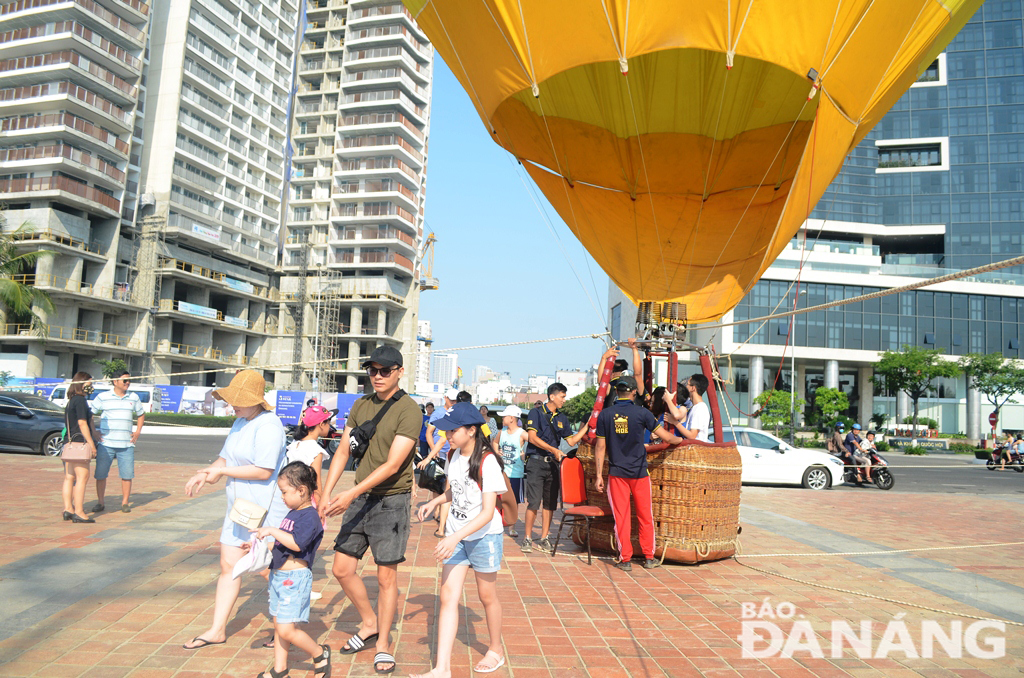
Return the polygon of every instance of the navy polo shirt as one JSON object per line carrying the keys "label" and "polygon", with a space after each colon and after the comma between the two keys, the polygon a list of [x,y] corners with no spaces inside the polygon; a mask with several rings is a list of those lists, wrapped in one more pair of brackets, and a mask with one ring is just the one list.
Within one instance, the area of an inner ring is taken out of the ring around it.
{"label": "navy polo shirt", "polygon": [[655,430],[660,424],[650,411],[637,405],[628,399],[618,399],[612,407],[602,410],[598,417],[596,431],[597,437],[605,439],[609,462],[609,475],[626,478],[642,478],[648,476],[646,451],[644,445],[645,432]]}
{"label": "navy polo shirt", "polygon": [[[529,412],[526,427],[527,431],[535,431],[540,439],[553,447],[558,448],[562,440],[573,435],[567,416],[559,411],[552,413],[545,404],[534,408]],[[548,451],[528,442],[526,450],[527,456],[554,456]]]}

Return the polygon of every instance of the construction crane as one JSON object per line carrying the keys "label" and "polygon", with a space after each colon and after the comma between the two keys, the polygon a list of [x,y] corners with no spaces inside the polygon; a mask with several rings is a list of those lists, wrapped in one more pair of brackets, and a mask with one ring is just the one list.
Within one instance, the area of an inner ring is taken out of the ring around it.
{"label": "construction crane", "polygon": [[[420,290],[437,290],[439,287],[439,280],[433,276],[434,244],[437,240],[432,230],[427,235],[424,241],[419,254],[419,259],[421,263],[421,275],[419,281]],[[422,272],[422,263],[427,260],[427,268],[425,273]]]}

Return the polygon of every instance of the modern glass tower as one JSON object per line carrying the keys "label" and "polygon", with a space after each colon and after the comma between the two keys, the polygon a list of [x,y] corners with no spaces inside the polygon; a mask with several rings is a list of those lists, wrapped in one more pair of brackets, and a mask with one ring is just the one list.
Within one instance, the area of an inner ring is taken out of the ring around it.
{"label": "modern glass tower", "polygon": [[[986,1],[953,42],[854,151],[790,245],[727,319],[742,320],[792,308],[800,276],[798,307],[816,305],[1023,255],[1024,220],[1021,210],[1024,193],[1024,4],[1021,0]],[[866,426],[874,412],[890,414],[889,426],[909,414],[909,399],[883,393],[870,381],[880,352],[908,345],[938,349],[951,358],[971,352],[1001,353],[1008,358],[1024,358],[1020,344],[1024,334],[1024,270],[1020,266],[862,303],[801,315],[795,319],[723,328],[716,338],[718,352],[732,355],[732,381],[727,390],[735,423],[745,422],[751,399],[770,387],[790,391],[791,357],[795,351],[795,391],[811,405],[818,386],[840,387],[849,395],[852,416]],[[921,414],[939,420],[941,430],[979,436],[980,414],[988,412],[961,379],[941,382]],[[636,310],[613,288],[609,303],[614,333],[623,338],[631,333]],[[1024,405],[1004,408],[999,428],[1024,430]]]}

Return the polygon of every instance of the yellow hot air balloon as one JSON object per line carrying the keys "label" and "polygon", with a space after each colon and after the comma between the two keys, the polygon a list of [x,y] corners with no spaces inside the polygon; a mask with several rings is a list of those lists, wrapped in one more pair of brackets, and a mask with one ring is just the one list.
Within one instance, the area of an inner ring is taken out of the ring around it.
{"label": "yellow hot air balloon", "polygon": [[983,1],[977,0],[403,0],[468,93],[494,140],[517,157],[568,225],[610,277],[633,300],[685,302],[690,323],[716,320],[737,304],[787,244],[840,169],[843,160],[953,38]]}

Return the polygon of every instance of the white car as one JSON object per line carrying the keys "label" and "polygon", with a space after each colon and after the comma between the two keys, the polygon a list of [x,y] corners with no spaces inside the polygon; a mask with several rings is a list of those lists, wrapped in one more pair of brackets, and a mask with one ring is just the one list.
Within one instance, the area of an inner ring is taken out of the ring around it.
{"label": "white car", "polygon": [[844,467],[841,460],[826,452],[800,448],[795,448],[771,434],[761,430],[744,427],[730,427],[723,430],[723,440],[730,442],[735,441],[742,460],[741,482],[745,484],[754,483],[800,485],[808,489],[821,490],[843,484]]}

